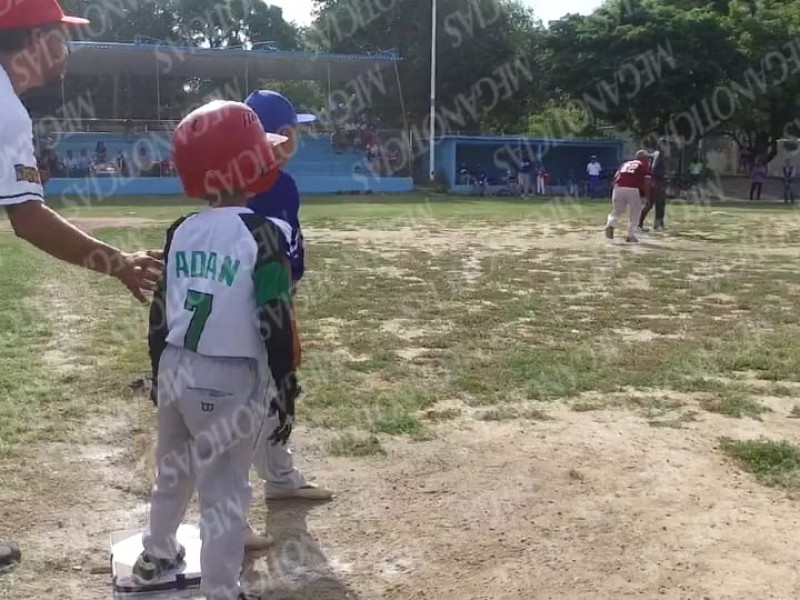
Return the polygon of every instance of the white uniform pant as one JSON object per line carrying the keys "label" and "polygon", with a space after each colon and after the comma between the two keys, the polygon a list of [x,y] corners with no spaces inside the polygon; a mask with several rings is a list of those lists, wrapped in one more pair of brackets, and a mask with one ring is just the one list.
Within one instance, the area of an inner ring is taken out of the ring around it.
{"label": "white uniform pant", "polygon": [[612,193],[612,199],[613,207],[612,211],[608,217],[607,226],[615,228],[620,218],[628,208],[629,212],[628,236],[635,236],[642,208],[642,202],[639,189],[635,188],[621,187],[615,186]]}
{"label": "white uniform pant", "polygon": [[273,387],[265,360],[211,358],[169,344],[161,357],[158,378],[158,417],[157,480],[153,491],[149,531],[144,540],[145,551],[158,558],[174,558],[178,547],[176,533],[196,487],[199,493],[201,540],[201,594],[208,600],[235,600],[239,592],[239,580],[244,553],[246,517],[251,499],[249,472],[257,442],[265,428],[269,389]]}
{"label": "white uniform pant", "polygon": [[253,464],[260,478],[264,480],[267,494],[273,493],[292,492],[309,484],[301,472],[294,466],[292,449],[289,444],[284,445],[279,443],[274,445],[267,439],[279,424],[277,414],[267,419],[265,429],[266,435],[260,437],[253,460]]}

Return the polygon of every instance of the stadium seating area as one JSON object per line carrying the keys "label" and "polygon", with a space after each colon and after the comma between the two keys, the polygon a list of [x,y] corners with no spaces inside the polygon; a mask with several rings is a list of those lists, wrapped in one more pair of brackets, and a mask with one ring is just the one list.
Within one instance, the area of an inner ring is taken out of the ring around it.
{"label": "stadium seating area", "polygon": [[[51,134],[38,143],[40,162],[47,167],[52,177],[66,178],[103,177],[151,177],[174,176],[170,158],[170,138],[167,132],[138,133],[127,135],[123,133],[77,133]],[[359,147],[334,148],[329,135],[315,136],[306,135],[301,137],[297,153],[288,167],[289,172],[308,175],[335,175],[365,173],[391,175],[397,168],[402,167],[400,157],[386,157],[382,162]]]}

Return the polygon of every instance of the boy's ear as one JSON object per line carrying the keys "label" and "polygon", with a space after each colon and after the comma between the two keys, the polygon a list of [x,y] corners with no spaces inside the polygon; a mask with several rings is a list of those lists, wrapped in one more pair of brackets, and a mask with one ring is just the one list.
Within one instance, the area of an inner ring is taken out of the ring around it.
{"label": "boy's ear", "polygon": [[276,153],[280,156],[283,163],[288,162],[295,154],[297,150],[298,140],[298,133],[296,127],[286,126],[279,131],[278,133],[287,137],[287,141],[279,145],[276,149]]}

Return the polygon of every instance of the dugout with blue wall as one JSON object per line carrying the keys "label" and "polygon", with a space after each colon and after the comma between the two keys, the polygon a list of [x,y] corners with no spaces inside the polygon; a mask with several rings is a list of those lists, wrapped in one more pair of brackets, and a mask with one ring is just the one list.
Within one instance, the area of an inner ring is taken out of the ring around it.
{"label": "dugout with blue wall", "polygon": [[579,184],[586,180],[586,167],[592,155],[596,155],[604,170],[616,169],[622,160],[623,142],[619,140],[562,140],[516,137],[445,136],[437,140],[435,165],[437,177],[446,182],[451,191],[468,191],[471,187],[459,184],[458,173],[463,165],[471,171],[484,171],[490,180],[499,183],[505,181],[507,170],[515,170],[517,157],[525,153],[541,162],[550,174],[551,186],[556,187],[565,186],[572,170]]}

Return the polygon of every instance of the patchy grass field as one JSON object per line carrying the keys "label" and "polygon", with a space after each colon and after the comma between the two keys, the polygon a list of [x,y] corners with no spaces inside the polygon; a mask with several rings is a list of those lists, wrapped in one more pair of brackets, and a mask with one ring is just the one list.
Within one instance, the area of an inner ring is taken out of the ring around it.
{"label": "patchy grass field", "polygon": [[[339,493],[334,502],[321,506],[261,502],[261,487],[254,479],[253,521],[277,535],[278,548],[250,566],[269,598],[362,599],[709,598],[714,600],[799,597],[797,525],[800,460],[800,278],[795,267],[800,239],[797,212],[786,209],[670,206],[668,233],[646,235],[638,247],[604,240],[601,230],[608,206],[413,198],[314,198],[303,208],[309,268],[298,303],[305,358],[296,459],[307,474]],[[0,598],[71,598],[91,600],[109,597],[106,546],[110,530],[144,525],[152,470],[153,408],[130,383],[147,375],[145,309],[127,298],[116,283],[55,263],[0,232],[0,482],[0,537],[20,538],[25,556],[20,569],[0,577]],[[157,247],[170,220],[196,207],[171,200],[142,203],[120,200],[86,208],[64,206],[64,213],[124,247]]]}

